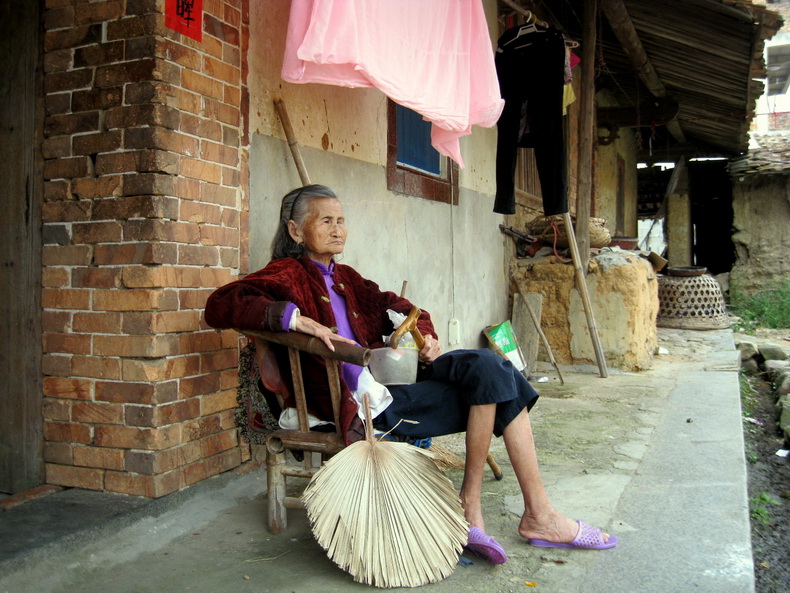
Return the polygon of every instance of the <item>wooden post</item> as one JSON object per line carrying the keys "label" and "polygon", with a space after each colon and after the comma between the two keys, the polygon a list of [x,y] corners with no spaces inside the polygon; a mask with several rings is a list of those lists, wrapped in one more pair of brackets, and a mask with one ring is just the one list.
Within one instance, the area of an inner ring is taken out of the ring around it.
{"label": "wooden post", "polygon": [[290,149],[300,178],[303,185],[310,185],[310,181],[308,173],[300,152],[290,120],[284,102],[280,99],[276,99],[274,103],[280,119]]}
{"label": "wooden post", "polygon": [[576,234],[582,272],[586,276],[589,260],[589,226],[592,190],[593,137],[595,132],[595,63],[597,0],[585,0],[584,5],[581,69],[582,67],[580,112],[578,128],[579,136],[578,165],[577,169]]}

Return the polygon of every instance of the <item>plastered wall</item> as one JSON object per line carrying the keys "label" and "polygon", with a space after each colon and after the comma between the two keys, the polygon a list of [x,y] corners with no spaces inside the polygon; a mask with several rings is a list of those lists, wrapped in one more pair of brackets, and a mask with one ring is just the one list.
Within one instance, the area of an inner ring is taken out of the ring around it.
{"label": "plastered wall", "polygon": [[[272,101],[279,98],[284,101],[312,183],[330,184],[343,200],[351,234],[342,260],[390,291],[400,292],[403,280],[408,280],[407,297],[431,313],[444,348],[475,347],[482,344],[480,333],[484,326],[507,319],[506,263],[512,248],[498,228],[504,217],[493,213],[494,173],[496,130],[474,127],[472,135],[461,140],[466,167],[460,174],[459,204],[454,206],[389,192],[386,187],[387,98],[376,89],[351,89],[317,84],[297,85],[284,82],[280,76],[290,2],[284,0],[268,0],[251,3],[249,64],[250,112],[250,270],[261,268],[269,259],[269,244],[277,223],[280,200],[287,191],[301,184]],[[460,341],[451,345],[447,339],[448,322],[454,318],[460,320]],[[496,4],[487,0],[486,6],[489,24],[495,26]]]}

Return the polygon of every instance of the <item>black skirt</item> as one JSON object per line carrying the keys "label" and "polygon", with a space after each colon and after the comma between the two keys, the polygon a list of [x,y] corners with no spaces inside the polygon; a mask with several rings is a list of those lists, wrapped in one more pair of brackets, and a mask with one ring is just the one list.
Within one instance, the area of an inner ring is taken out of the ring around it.
{"label": "black skirt", "polygon": [[[456,350],[444,354],[437,358],[418,382],[413,384],[387,386],[394,400],[374,421],[374,427],[385,432],[392,429],[392,434],[405,437],[424,438],[466,431],[470,405],[497,404],[494,435],[501,436],[506,426],[524,409],[530,410],[540,396],[509,361],[488,350]],[[403,419],[419,423],[399,422]]]}

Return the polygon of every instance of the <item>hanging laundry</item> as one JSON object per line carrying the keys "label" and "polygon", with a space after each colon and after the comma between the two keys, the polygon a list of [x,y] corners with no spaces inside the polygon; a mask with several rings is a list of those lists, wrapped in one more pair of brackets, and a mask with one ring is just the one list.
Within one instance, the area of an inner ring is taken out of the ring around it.
{"label": "hanging laundry", "polygon": [[442,154],[451,158],[463,167],[459,138],[470,133],[472,124],[490,128],[496,124],[503,108],[498,85],[491,42],[481,0],[400,0],[396,2],[376,0],[292,0],[282,73],[282,79],[295,83],[319,83],[350,87],[376,87],[396,102],[415,111],[432,123],[432,145]]}
{"label": "hanging laundry", "polygon": [[506,103],[497,125],[498,131],[496,165],[496,182],[497,186],[494,211],[503,214],[515,214],[515,172],[518,147],[533,147],[543,196],[543,207],[545,216],[568,212],[566,148],[563,111],[565,89],[566,59],[565,43],[561,32],[551,27],[545,28],[534,25],[525,25],[506,30],[498,41],[495,62],[502,96]]}

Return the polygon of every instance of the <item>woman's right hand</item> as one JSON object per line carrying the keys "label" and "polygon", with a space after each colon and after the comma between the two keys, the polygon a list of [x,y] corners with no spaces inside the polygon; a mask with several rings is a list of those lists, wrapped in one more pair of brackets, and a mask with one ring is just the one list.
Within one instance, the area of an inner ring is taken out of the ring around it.
{"label": "woman's right hand", "polygon": [[334,333],[331,329],[308,317],[299,315],[295,321],[295,330],[319,338],[331,351],[335,351],[335,346],[331,343],[334,341],[343,342],[356,345],[354,341]]}

